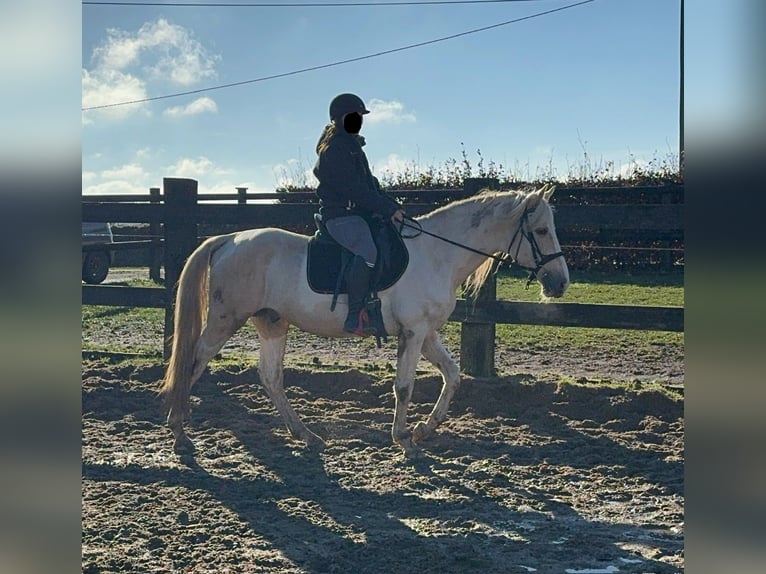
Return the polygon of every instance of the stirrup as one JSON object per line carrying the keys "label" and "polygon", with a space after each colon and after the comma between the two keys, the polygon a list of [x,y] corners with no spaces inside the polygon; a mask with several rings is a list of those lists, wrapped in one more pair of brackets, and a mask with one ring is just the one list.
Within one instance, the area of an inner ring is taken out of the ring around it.
{"label": "stirrup", "polygon": [[347,321],[344,325],[344,331],[362,337],[377,335],[377,329],[370,323],[369,316],[365,308],[359,311],[357,318],[357,323],[351,328]]}

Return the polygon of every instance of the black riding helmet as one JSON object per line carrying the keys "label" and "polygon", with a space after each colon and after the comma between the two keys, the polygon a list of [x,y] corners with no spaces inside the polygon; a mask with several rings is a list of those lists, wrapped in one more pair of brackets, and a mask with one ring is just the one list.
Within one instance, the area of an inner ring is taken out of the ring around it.
{"label": "black riding helmet", "polygon": [[354,112],[364,115],[370,113],[361,98],[351,93],[344,93],[336,96],[330,103],[329,113],[331,120],[340,123],[345,115]]}

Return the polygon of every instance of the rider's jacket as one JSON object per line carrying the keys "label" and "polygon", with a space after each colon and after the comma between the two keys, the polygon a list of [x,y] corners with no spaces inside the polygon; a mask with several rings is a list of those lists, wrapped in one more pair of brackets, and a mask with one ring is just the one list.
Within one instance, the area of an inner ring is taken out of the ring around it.
{"label": "rider's jacket", "polygon": [[381,190],[378,180],[372,174],[365,154],[362,147],[365,143],[364,138],[356,134],[350,134],[333,124],[329,124],[325,128],[316,147],[318,158],[313,171],[319,182],[316,192],[320,200],[320,212],[325,221],[336,217],[353,214],[368,215],[379,215],[387,220],[400,208],[399,204]]}

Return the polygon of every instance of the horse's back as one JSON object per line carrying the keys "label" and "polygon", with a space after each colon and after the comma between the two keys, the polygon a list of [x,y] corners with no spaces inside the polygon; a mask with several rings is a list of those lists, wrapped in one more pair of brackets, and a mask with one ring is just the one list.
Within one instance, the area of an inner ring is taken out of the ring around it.
{"label": "horse's back", "polygon": [[270,245],[282,245],[295,248],[305,247],[309,239],[307,236],[276,227],[266,227],[240,231],[234,234],[234,241],[235,245],[255,245],[258,247],[262,247]]}

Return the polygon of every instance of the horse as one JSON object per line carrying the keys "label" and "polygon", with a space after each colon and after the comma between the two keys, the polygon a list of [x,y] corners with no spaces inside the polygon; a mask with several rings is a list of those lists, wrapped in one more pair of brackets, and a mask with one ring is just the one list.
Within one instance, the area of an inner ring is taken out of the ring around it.
{"label": "horse", "polygon": [[[443,344],[437,331],[452,314],[461,284],[468,294],[476,294],[491,272],[497,259],[509,260],[530,272],[530,280],[540,283],[542,301],[563,296],[569,284],[569,273],[556,233],[552,209],[548,201],[555,188],[549,184],[529,192],[484,190],[469,198],[455,201],[413,220],[420,232],[406,239],[410,265],[392,287],[378,293],[386,332],[397,337],[397,361],[394,385],[395,405],[391,437],[407,456],[418,456],[420,444],[446,419],[449,405],[460,382],[460,368]],[[313,292],[307,283],[307,236],[276,228],[260,228],[207,238],[186,260],[177,284],[171,354],[161,389],[176,454],[192,454],[196,449],[182,427],[190,414],[190,390],[211,360],[235,332],[249,320],[254,324],[260,343],[258,371],[261,384],[292,436],[310,446],[323,446],[324,440],[306,427],[285,396],[283,365],[289,325],[323,337],[337,338],[355,336],[343,331],[346,297],[340,294],[336,311],[331,311],[332,295]],[[412,393],[417,364],[421,354],[441,372],[442,389],[426,422],[418,422],[411,431],[407,429],[406,414]]]}

